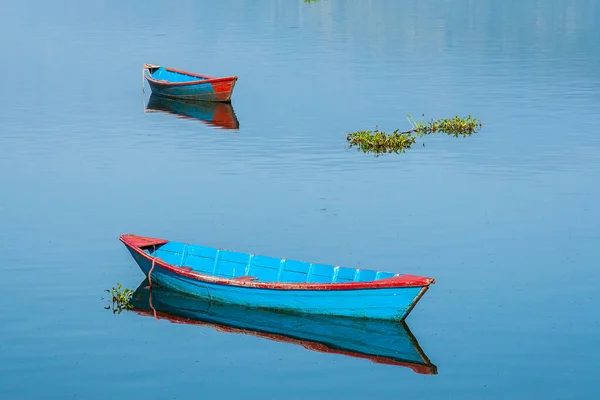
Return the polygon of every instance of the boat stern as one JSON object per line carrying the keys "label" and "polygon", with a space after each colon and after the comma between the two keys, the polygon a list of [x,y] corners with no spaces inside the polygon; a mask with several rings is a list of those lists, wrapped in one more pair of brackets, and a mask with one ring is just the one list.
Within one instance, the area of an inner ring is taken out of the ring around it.
{"label": "boat stern", "polygon": [[133,249],[142,249],[147,247],[161,245],[166,243],[169,241],[163,239],[146,237],[142,236],[138,236],[133,234],[124,234],[119,237],[119,240],[125,244],[128,248]]}
{"label": "boat stern", "polygon": [[143,71],[147,70],[151,73],[160,68],[161,68],[161,66],[147,63],[146,62],[143,66]]}

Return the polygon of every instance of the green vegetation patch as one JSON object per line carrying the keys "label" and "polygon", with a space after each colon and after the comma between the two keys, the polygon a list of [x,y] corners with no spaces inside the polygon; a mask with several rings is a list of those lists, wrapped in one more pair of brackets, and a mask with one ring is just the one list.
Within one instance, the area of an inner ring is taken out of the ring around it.
{"label": "green vegetation patch", "polygon": [[109,293],[110,297],[108,300],[108,305],[103,308],[112,310],[113,314],[120,314],[124,310],[132,309],[133,305],[129,302],[134,292],[132,289],[124,288],[118,282],[117,286],[109,290],[105,290],[105,292]]}
{"label": "green vegetation patch", "polygon": [[465,137],[477,133],[483,124],[476,118],[471,116],[463,117],[456,116],[452,118],[434,119],[428,122],[416,121],[409,113],[408,120],[413,128],[405,131],[396,130],[391,133],[387,133],[376,129],[372,131],[358,131],[345,135],[350,148],[357,147],[357,149],[366,153],[372,153],[377,156],[387,153],[402,153],[413,145],[418,137],[430,134],[443,133],[456,137],[460,136]]}

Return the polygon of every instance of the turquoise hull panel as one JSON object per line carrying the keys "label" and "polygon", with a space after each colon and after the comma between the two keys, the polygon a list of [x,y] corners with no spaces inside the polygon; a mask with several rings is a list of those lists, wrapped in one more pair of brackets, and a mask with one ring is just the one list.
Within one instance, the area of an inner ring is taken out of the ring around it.
{"label": "turquoise hull panel", "polygon": [[[426,288],[418,287],[327,291],[328,290],[291,290],[261,289],[217,284],[201,281],[177,274],[161,268],[153,268],[151,278],[153,283],[194,296],[208,300],[250,307],[256,307],[291,312],[361,318],[404,320],[419,297]],[[148,276],[152,267],[152,262],[147,259],[138,257],[136,260],[144,275]]]}

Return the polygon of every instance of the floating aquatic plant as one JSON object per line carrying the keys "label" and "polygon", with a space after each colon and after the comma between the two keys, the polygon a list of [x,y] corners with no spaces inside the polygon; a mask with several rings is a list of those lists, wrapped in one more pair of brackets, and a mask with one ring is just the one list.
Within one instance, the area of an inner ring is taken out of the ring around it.
{"label": "floating aquatic plant", "polygon": [[118,282],[117,286],[109,290],[105,290],[105,292],[109,293],[110,297],[108,300],[109,304],[103,308],[112,310],[113,314],[120,314],[124,310],[133,308],[130,302],[130,300],[134,292],[132,289],[124,288]]}
{"label": "floating aquatic plant", "polygon": [[350,147],[356,146],[365,152],[371,152],[377,155],[385,153],[401,153],[410,148],[417,138],[409,133],[401,132],[398,129],[390,134],[380,131],[377,128],[373,131],[358,131],[347,135],[347,140],[350,144]]}
{"label": "floating aquatic plant", "polygon": [[482,126],[482,122],[470,115],[464,118],[457,116],[450,118],[444,118],[436,120],[432,120],[427,123],[420,121],[415,121],[413,117],[408,113],[408,120],[414,128],[404,133],[415,133],[419,135],[431,134],[439,132],[448,134],[457,137],[461,135],[465,137],[477,132]]}
{"label": "floating aquatic plant", "polygon": [[408,113],[408,120],[413,128],[405,131],[396,130],[391,133],[379,131],[377,127],[374,131],[357,131],[346,135],[346,139],[349,143],[349,147],[356,147],[360,150],[366,153],[373,153],[377,156],[387,153],[402,153],[413,145],[418,137],[430,134],[443,133],[456,137],[461,136],[465,137],[474,134],[482,127],[482,123],[477,119],[470,115],[464,118],[458,116],[451,118],[444,118],[427,122],[417,121]]}

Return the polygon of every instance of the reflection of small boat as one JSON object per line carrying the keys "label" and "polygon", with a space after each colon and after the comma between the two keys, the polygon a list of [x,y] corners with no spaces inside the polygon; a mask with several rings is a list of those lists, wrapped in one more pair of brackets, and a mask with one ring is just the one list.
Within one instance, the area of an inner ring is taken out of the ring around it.
{"label": "reflection of small boat", "polygon": [[151,290],[147,287],[148,281],[144,280],[136,290],[130,301],[134,311],[140,314],[168,320],[175,323],[202,325],[224,332],[247,334],[267,339],[301,345],[309,350],[366,359],[376,363],[408,367],[420,374],[437,374],[437,368],[429,360],[404,322],[341,318],[326,316],[291,314],[212,302],[191,297],[165,288],[153,286]]}
{"label": "reflection of small boat", "polygon": [[229,102],[236,82],[238,78],[236,76],[222,77],[214,77],[182,71],[150,64],[144,64],[143,69],[143,74],[150,86],[153,93],[161,96],[168,97],[206,101]]}
{"label": "reflection of small boat", "polygon": [[282,311],[350,317],[404,320],[435,279],[431,278],[381,271],[342,267],[251,254],[127,234],[120,237],[146,276],[150,275],[151,281],[195,296],[238,305],[275,309]]}
{"label": "reflection of small boat", "polygon": [[146,107],[146,112],[160,111],[172,114],[182,118],[195,119],[211,125],[227,129],[239,129],[239,123],[237,119],[231,103],[205,102],[199,102],[181,101],[169,98],[166,98],[151,94]]}

